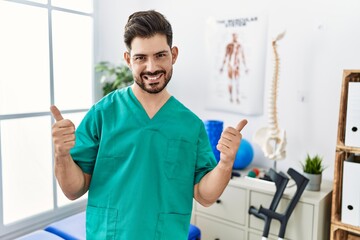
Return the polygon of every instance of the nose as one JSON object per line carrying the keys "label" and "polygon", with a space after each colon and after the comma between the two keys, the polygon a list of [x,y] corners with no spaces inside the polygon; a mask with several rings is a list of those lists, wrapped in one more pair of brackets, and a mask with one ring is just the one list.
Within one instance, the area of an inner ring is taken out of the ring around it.
{"label": "nose", "polygon": [[151,58],[148,58],[148,61],[146,63],[146,71],[153,72],[155,72],[157,70],[156,67],[156,63],[155,59]]}

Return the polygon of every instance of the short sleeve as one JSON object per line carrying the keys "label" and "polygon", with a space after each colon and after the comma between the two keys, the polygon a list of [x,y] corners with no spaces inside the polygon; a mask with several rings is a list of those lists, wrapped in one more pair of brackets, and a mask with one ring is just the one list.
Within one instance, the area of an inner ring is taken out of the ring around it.
{"label": "short sleeve", "polygon": [[213,152],[211,147],[210,142],[203,123],[202,122],[201,126],[198,143],[197,159],[196,164],[195,174],[194,181],[194,185],[198,183],[199,183],[203,176],[204,176],[209,172],[216,167],[217,163]]}
{"label": "short sleeve", "polygon": [[96,112],[94,105],[87,113],[76,130],[75,135],[76,138],[75,142],[75,146],[71,149],[70,153],[72,157],[76,163],[85,173],[92,174],[94,168],[95,162],[97,155],[99,143],[99,131],[97,123]]}

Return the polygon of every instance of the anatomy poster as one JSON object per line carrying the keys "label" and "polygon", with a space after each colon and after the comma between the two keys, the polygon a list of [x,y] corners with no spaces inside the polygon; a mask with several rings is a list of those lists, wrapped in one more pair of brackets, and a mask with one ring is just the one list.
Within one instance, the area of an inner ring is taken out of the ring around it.
{"label": "anatomy poster", "polygon": [[259,115],[263,113],[263,105],[265,70],[266,51],[267,41],[267,22],[265,17],[257,16],[250,16],[226,19],[208,19],[207,37],[208,57],[210,66],[207,96],[207,108],[212,109],[228,111],[249,115]]}

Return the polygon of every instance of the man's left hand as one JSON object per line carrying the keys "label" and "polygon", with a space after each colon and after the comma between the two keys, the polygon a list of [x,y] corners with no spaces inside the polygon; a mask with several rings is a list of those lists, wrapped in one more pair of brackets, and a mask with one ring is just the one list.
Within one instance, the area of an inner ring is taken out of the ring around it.
{"label": "man's left hand", "polygon": [[235,159],[242,137],[241,131],[247,123],[247,119],[244,119],[238,123],[236,127],[236,128],[231,127],[227,127],[222,133],[217,145],[217,150],[221,151],[220,152],[220,160],[224,164],[228,164],[232,167],[235,160]]}

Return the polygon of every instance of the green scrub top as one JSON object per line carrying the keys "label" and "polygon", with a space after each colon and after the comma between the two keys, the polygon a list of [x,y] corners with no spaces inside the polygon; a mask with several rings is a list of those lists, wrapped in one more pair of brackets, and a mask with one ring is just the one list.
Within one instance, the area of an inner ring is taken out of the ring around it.
{"label": "green scrub top", "polygon": [[158,240],[187,240],[192,207],[194,185],[199,182],[204,175],[215,167],[216,163],[203,122],[193,113],[172,96],[151,120],[129,87],[111,93],[98,102],[90,109],[76,131],[76,145],[71,151],[72,157],[84,172],[92,175],[88,196],[88,202],[86,218],[87,239]]}

